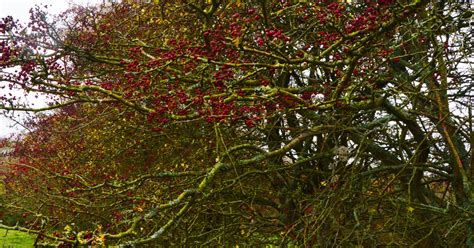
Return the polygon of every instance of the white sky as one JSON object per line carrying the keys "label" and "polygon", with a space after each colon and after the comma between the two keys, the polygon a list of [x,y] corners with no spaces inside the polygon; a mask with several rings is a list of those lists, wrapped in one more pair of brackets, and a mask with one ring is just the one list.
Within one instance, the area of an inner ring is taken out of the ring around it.
{"label": "white sky", "polygon": [[[86,5],[90,5],[100,3],[103,1],[101,0],[0,0],[0,18],[10,15],[16,20],[20,20],[20,22],[25,23],[29,20],[29,10],[36,5],[48,5],[48,12],[52,14],[57,14],[67,9],[69,5],[73,4]],[[12,128],[14,122],[4,117],[0,111],[0,137],[5,137],[12,133],[17,132],[22,129],[18,125]]]}

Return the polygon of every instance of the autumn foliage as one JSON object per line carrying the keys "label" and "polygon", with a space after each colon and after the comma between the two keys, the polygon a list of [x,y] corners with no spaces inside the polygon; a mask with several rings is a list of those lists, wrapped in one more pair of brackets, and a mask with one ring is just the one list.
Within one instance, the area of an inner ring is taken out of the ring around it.
{"label": "autumn foliage", "polygon": [[[2,144],[11,148],[2,175],[5,194],[0,196],[1,228],[38,233],[37,244],[51,244],[63,246],[119,244],[125,246],[148,244],[167,246],[291,245],[304,246],[429,246],[474,245],[472,190],[474,179],[472,115],[472,69],[467,69],[471,58],[472,12],[467,4],[420,0],[406,1],[354,1],[350,3],[327,1],[213,1],[156,1],[151,4],[127,2],[108,6],[74,7],[52,20],[41,6],[31,10],[31,21],[26,27],[7,16],[0,21],[0,75],[3,86],[0,107],[9,113],[17,111],[41,112],[23,123],[28,131]],[[46,97],[47,106],[36,108],[24,102],[16,93]]]}

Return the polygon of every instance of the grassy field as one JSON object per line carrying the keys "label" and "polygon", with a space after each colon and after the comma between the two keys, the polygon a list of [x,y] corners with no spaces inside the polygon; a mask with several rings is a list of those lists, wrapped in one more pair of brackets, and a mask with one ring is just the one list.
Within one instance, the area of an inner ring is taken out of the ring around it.
{"label": "grassy field", "polygon": [[[0,247],[3,248],[32,248],[36,237],[37,236],[17,231],[8,230],[0,229]],[[0,196],[5,193],[4,186],[0,176]],[[6,169],[1,167],[0,167],[0,171]],[[0,159],[0,166],[2,161]]]}
{"label": "grassy field", "polygon": [[17,248],[22,248],[33,247],[35,236],[29,234],[16,231],[0,229],[0,247],[5,248],[10,248],[8,247]]}
{"label": "grassy field", "polygon": [[[29,234],[17,231],[0,229],[0,248],[32,248],[36,237],[37,236]],[[0,196],[5,193],[5,191],[4,186],[2,182],[2,178],[0,176]],[[6,168],[4,168],[0,167],[0,172]],[[2,161],[0,159],[0,166]]]}

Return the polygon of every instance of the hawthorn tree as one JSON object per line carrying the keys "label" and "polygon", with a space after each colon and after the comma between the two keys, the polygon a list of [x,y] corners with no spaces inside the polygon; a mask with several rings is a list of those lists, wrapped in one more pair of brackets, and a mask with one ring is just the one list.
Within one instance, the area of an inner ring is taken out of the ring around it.
{"label": "hawthorn tree", "polygon": [[[6,83],[0,107],[7,111],[50,111],[25,123],[30,131],[18,138],[4,177],[5,194],[1,205],[3,213],[23,216],[17,223],[0,223],[0,228],[38,233],[37,243],[68,245],[93,244],[119,244],[125,246],[144,244],[191,246],[198,245],[299,245],[303,246],[398,245],[474,246],[472,192],[474,172],[472,113],[472,12],[467,4],[438,1],[358,1],[351,3],[324,1],[212,1],[162,2],[151,4],[124,3],[92,8],[73,8],[52,22],[40,7],[32,11],[31,22],[25,28],[7,16],[0,24],[1,42],[0,79]],[[48,107],[33,108],[8,95],[10,89],[48,97]]]}

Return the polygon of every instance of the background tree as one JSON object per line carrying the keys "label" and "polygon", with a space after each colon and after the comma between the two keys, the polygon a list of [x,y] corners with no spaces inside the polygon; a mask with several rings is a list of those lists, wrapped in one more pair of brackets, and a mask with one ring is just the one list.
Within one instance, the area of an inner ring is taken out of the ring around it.
{"label": "background tree", "polygon": [[194,1],[186,3],[124,4],[94,9],[76,8],[63,15],[61,21],[52,25],[40,9],[33,12],[31,27],[23,29],[10,18],[3,19],[0,30],[3,34],[1,68],[22,67],[18,72],[2,71],[1,77],[10,87],[48,95],[52,104],[42,109],[23,106],[7,95],[3,96],[5,110],[54,110],[51,114],[30,122],[31,132],[21,137],[13,154],[18,160],[10,169],[5,181],[7,192],[2,208],[13,213],[26,212],[24,220],[16,226],[4,224],[0,227],[37,232],[44,243],[56,239],[65,244],[116,243],[126,245],[146,243],[182,245],[266,244],[333,245],[473,245],[472,222],[472,68],[469,60],[472,49],[471,11],[467,5],[432,1],[393,1],[388,0],[350,3],[293,1]]}

